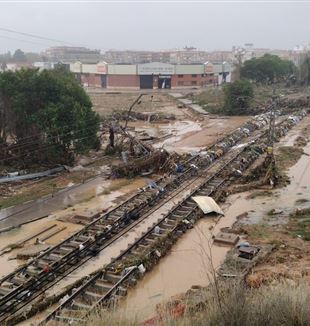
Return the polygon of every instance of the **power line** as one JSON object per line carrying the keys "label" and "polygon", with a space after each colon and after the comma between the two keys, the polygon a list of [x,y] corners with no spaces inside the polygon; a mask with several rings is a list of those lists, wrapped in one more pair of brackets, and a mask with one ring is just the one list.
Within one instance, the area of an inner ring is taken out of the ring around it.
{"label": "power line", "polygon": [[25,40],[21,39],[12,37],[3,35],[0,35],[0,37],[5,39],[14,40],[16,41],[29,43],[34,44],[47,46],[49,45],[45,43],[37,42],[33,41],[24,39]]}
{"label": "power line", "polygon": [[[72,136],[76,137],[80,134],[82,133],[81,137],[85,131],[89,131],[86,135],[91,132],[89,128],[93,126],[95,127],[97,123],[95,123],[84,127],[78,130],[72,130],[72,131],[51,136],[47,136],[47,142],[53,142],[57,141],[57,139],[64,137],[64,136],[72,134]],[[37,139],[32,140],[34,141],[29,141],[25,143],[19,143],[12,145],[10,145],[12,146],[6,149],[9,151],[22,151],[23,149],[28,147],[32,145],[36,145],[37,143]],[[74,138],[76,139],[72,139],[69,141],[74,141],[79,139],[81,138]]]}
{"label": "power line", "polygon": [[[78,129],[76,128],[78,127],[76,123],[68,124],[64,127],[72,127],[72,130],[71,130],[67,132],[62,132],[55,135],[48,134],[48,132],[46,131],[42,131],[38,133],[29,136],[18,138],[17,137],[18,142],[16,143],[9,144],[10,149],[14,149],[22,146],[28,145],[37,141],[38,137],[41,137],[45,133],[48,139],[52,139],[56,137],[61,137],[75,132],[79,132],[83,130],[88,129],[93,126],[96,126],[97,124],[101,124],[100,120],[99,122],[92,120],[94,119],[89,119],[87,120],[83,120],[84,123],[88,123],[91,122],[88,125]],[[0,149],[3,148],[7,148],[7,144],[5,142],[4,144],[0,144]],[[27,142],[23,142],[24,140],[28,140]]]}
{"label": "power line", "polygon": [[20,35],[26,36],[43,40],[47,40],[53,42],[62,43],[67,44],[74,45],[73,43],[64,41],[62,40],[55,39],[42,36],[41,36],[34,34],[27,33],[5,28],[0,27],[0,30],[3,31],[10,33],[12,33]]}
{"label": "power line", "polygon": [[[5,159],[1,159],[0,162],[2,163],[18,159],[28,156],[37,152],[38,153],[42,152],[50,148],[61,146],[63,146],[64,145],[59,143],[55,143],[53,144],[44,144],[41,148],[37,148],[24,153],[20,155],[9,157]],[[71,140],[72,141],[78,141],[88,139],[93,137],[93,134],[92,134],[85,137],[76,138]]]}

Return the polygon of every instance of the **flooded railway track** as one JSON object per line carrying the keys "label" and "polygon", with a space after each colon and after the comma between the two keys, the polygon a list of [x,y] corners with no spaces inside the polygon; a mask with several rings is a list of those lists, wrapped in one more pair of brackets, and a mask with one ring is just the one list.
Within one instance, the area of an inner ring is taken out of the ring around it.
{"label": "flooded railway track", "polygon": [[[236,170],[244,171],[262,154],[266,146],[266,137],[267,133],[264,133],[252,138],[248,144],[240,148],[228,152],[224,159],[217,162],[213,165],[209,172],[209,176],[180,203],[164,216],[152,227],[102,270],[94,275],[75,291],[38,325],[42,326],[46,324],[51,326],[82,323],[86,320],[87,316],[99,306],[106,307],[113,306],[119,299],[127,294],[127,288],[135,284],[137,280],[144,272],[144,268],[143,263],[149,259],[159,260],[161,256],[160,248],[165,240],[169,242],[176,234],[180,235],[202,215],[198,206],[191,196],[210,196],[214,194],[230,180]],[[276,131],[279,136],[283,136],[288,130],[292,126],[297,123],[299,118],[286,120],[276,126]]]}
{"label": "flooded railway track", "polygon": [[[112,305],[119,298],[126,295],[127,291],[127,287],[134,285],[140,276],[141,269],[145,260],[152,258],[156,260],[160,259],[161,253],[158,248],[160,247],[159,243],[165,239],[168,241],[176,234],[180,235],[198,219],[201,215],[200,209],[191,196],[211,196],[223,186],[231,177],[235,169],[243,171],[263,152],[255,143],[261,136],[251,139],[251,143],[238,149],[232,150],[225,156],[225,159],[217,161],[211,168],[207,177],[178,204],[169,212],[162,217],[157,223],[138,239],[101,271],[97,273],[87,281],[51,313],[46,318],[40,325],[62,325],[78,323],[82,323],[89,314],[93,310],[100,305],[107,307]],[[132,266],[128,266],[128,262],[138,262],[138,264]]]}
{"label": "flooded railway track", "polygon": [[[161,206],[166,202],[163,198],[183,184],[182,190],[190,184],[185,182],[191,179],[196,169],[194,166],[189,166],[184,172],[167,183],[163,177],[158,182],[158,186],[165,186],[165,194],[156,194],[155,196],[153,191],[148,191],[134,195],[128,200],[106,214],[99,217],[83,229],[61,243],[50,249],[25,266],[6,276],[1,280],[0,295],[0,322],[9,320],[11,315],[26,305],[52,285],[84,263],[99,251],[103,249],[110,244],[115,239],[126,232],[131,228],[130,223],[134,226],[139,221],[132,215],[128,219],[128,214],[133,213],[146,218],[156,204]],[[207,159],[202,160],[198,155],[190,159],[188,163],[195,164],[200,168],[209,168],[207,173],[211,174],[211,170],[220,163],[215,159],[221,157],[226,163],[227,157],[222,155],[240,140],[265,124],[259,126],[253,127],[252,130],[239,128],[238,130],[214,145],[214,149],[210,150]],[[48,265],[48,270],[43,269]],[[222,152],[217,154],[215,150]],[[194,180],[200,177],[195,176]]]}

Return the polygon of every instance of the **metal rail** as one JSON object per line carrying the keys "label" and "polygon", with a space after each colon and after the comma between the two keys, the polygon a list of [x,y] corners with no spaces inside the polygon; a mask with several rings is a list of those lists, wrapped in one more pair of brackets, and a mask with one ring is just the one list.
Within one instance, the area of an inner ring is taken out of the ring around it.
{"label": "metal rail", "polygon": [[[82,250],[78,247],[72,250],[67,254],[61,257],[61,259],[54,262],[50,267],[52,273],[45,273],[42,271],[20,285],[5,295],[0,300],[0,322],[7,319],[7,313],[13,313],[26,305],[29,301],[33,300],[34,292],[40,292],[35,297],[46,290],[48,284],[53,284],[59,281],[59,275],[56,273],[62,274],[63,277],[74,270],[73,264],[78,267],[92,257],[85,258],[91,250],[95,250],[100,251],[112,242],[108,241],[114,232],[119,232],[120,228],[120,224],[124,219],[123,215],[113,221],[114,223],[109,231],[101,232],[101,245],[98,249],[98,243],[92,239],[88,239],[79,243],[83,246]],[[140,202],[139,213],[149,205],[145,200],[145,196],[141,196],[139,192],[106,214],[100,216],[80,231],[63,241],[59,244],[51,248],[41,255],[34,261],[38,262],[45,257],[61,248],[72,240],[73,241],[83,235],[94,226],[100,225],[102,221],[107,221],[110,215],[117,211],[127,207],[126,204],[131,204],[133,199],[142,197],[143,203]],[[174,179],[166,187],[166,189],[172,188],[172,191],[183,180],[189,177],[195,168],[189,167],[185,172]],[[5,281],[10,280],[33,264],[29,263],[3,278],[2,277],[1,284]],[[245,135],[241,132],[232,142],[232,146]],[[193,158],[199,163],[198,155]],[[160,177],[160,182],[164,179]],[[67,273],[63,270],[67,268]],[[214,146],[218,145],[217,142]],[[191,158],[189,161],[192,162]],[[156,205],[156,197],[155,202]]]}
{"label": "metal rail", "polygon": [[[194,194],[198,194],[202,192],[205,195],[210,195],[217,190],[220,186],[224,184],[231,175],[232,171],[225,176],[224,175],[221,179],[219,175],[245,151],[250,148],[259,140],[266,136],[266,132],[264,132],[253,139],[252,141],[242,148],[233,152],[231,157],[227,157],[223,165],[219,166],[217,171],[210,176],[200,185],[195,189],[180,203],[170,212],[160,219],[153,227],[137,240],[122,253],[111,263],[105,268],[105,271],[110,269],[114,264],[122,260],[126,256],[130,254],[130,252],[146,239],[149,235],[154,233],[154,229],[169,219],[173,219],[174,214],[178,211],[179,208],[186,207],[186,202],[192,201],[191,198]],[[56,315],[66,307],[71,304],[78,295],[69,298],[52,312],[40,325],[44,325],[49,320],[57,317],[58,319],[63,317]],[[101,271],[90,280],[78,289],[79,295],[83,296],[86,290],[94,284],[105,272]],[[91,305],[84,317],[88,315],[94,308],[108,299],[104,294],[96,303]],[[194,204],[185,216],[181,214],[181,219],[188,218],[198,208],[197,204]],[[252,157],[250,156],[246,165],[241,168],[244,169],[260,155],[257,153]],[[169,231],[169,234],[173,232],[179,226],[177,225]],[[69,318],[72,322],[72,318],[70,317],[64,317],[67,321]],[[216,181],[210,189],[210,183]],[[285,121],[276,126],[279,128]],[[88,306],[85,304],[84,308]],[[221,162],[217,162],[216,165]],[[122,283],[118,283],[119,286]],[[208,190],[206,194],[206,189]]]}
{"label": "metal rail", "polygon": [[[146,232],[108,265],[106,266],[104,270],[99,272],[77,290],[78,293],[75,293],[64,302],[57,307],[54,311],[47,316],[43,322],[39,323],[39,326],[43,326],[48,321],[56,317],[59,312],[70,305],[78,296],[83,297],[86,291],[93,286],[95,282],[103,276],[105,272],[119,262],[126,256],[130,255],[133,249],[143,243],[146,238],[153,234],[155,229],[168,219],[175,220],[174,216],[179,209],[187,206],[189,202],[193,203],[191,197],[196,194],[199,195],[202,191],[206,195],[210,195],[220,188],[231,175],[231,173],[221,179],[220,174],[245,151],[248,147],[253,145],[248,145],[234,152],[221,164],[221,162],[217,162],[218,168],[213,174],[206,179],[197,187],[188,194],[184,200],[176,205],[169,213],[164,216],[150,229]],[[197,203],[191,205],[189,210],[182,214],[178,222],[188,218],[198,209]],[[91,312],[95,307],[109,299],[111,295],[104,294],[96,303],[91,306],[83,318]],[[179,228],[179,223],[171,227],[168,234],[171,234]],[[60,317],[63,319],[67,320],[71,317]],[[125,282],[118,282],[118,287]],[[167,236],[166,232],[165,236]]]}

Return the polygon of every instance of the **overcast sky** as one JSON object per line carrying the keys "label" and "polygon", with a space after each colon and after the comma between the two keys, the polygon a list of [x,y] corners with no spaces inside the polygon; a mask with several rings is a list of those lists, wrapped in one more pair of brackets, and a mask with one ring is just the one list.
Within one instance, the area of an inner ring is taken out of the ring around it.
{"label": "overcast sky", "polygon": [[[207,3],[191,2],[139,2],[91,2],[87,3],[59,2],[4,2],[0,0],[0,28],[9,29],[55,39],[74,44],[103,50],[112,49],[127,49],[156,50],[192,46],[206,50],[225,49],[229,50],[234,45],[242,45],[246,43],[254,43],[254,47],[281,48],[292,48],[298,44],[310,44],[310,2],[306,3],[293,1],[289,3],[248,1],[244,3],[236,2]],[[0,52],[13,51],[18,48],[27,51],[40,51],[50,46],[66,44],[33,38],[6,32],[0,29]]]}

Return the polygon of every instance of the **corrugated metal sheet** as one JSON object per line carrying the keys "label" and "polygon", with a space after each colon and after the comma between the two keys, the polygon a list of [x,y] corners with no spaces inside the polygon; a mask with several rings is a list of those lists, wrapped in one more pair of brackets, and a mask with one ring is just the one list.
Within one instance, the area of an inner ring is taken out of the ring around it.
{"label": "corrugated metal sheet", "polygon": [[108,65],[108,70],[107,70],[109,75],[136,75],[137,73],[137,66],[135,65]]}
{"label": "corrugated metal sheet", "polygon": [[33,179],[42,177],[50,175],[55,173],[60,172],[64,170],[64,167],[62,166],[41,172],[23,175],[19,175],[10,177],[11,176],[0,178],[0,183],[12,182],[15,181],[22,180]]}
{"label": "corrugated metal sheet", "polygon": [[198,205],[205,215],[212,212],[215,212],[219,214],[224,215],[223,211],[221,209],[217,204],[212,197],[204,196],[194,196],[196,197],[192,197],[192,198]]}
{"label": "corrugated metal sheet", "polygon": [[175,73],[178,74],[204,74],[204,65],[176,65],[175,69]]}

